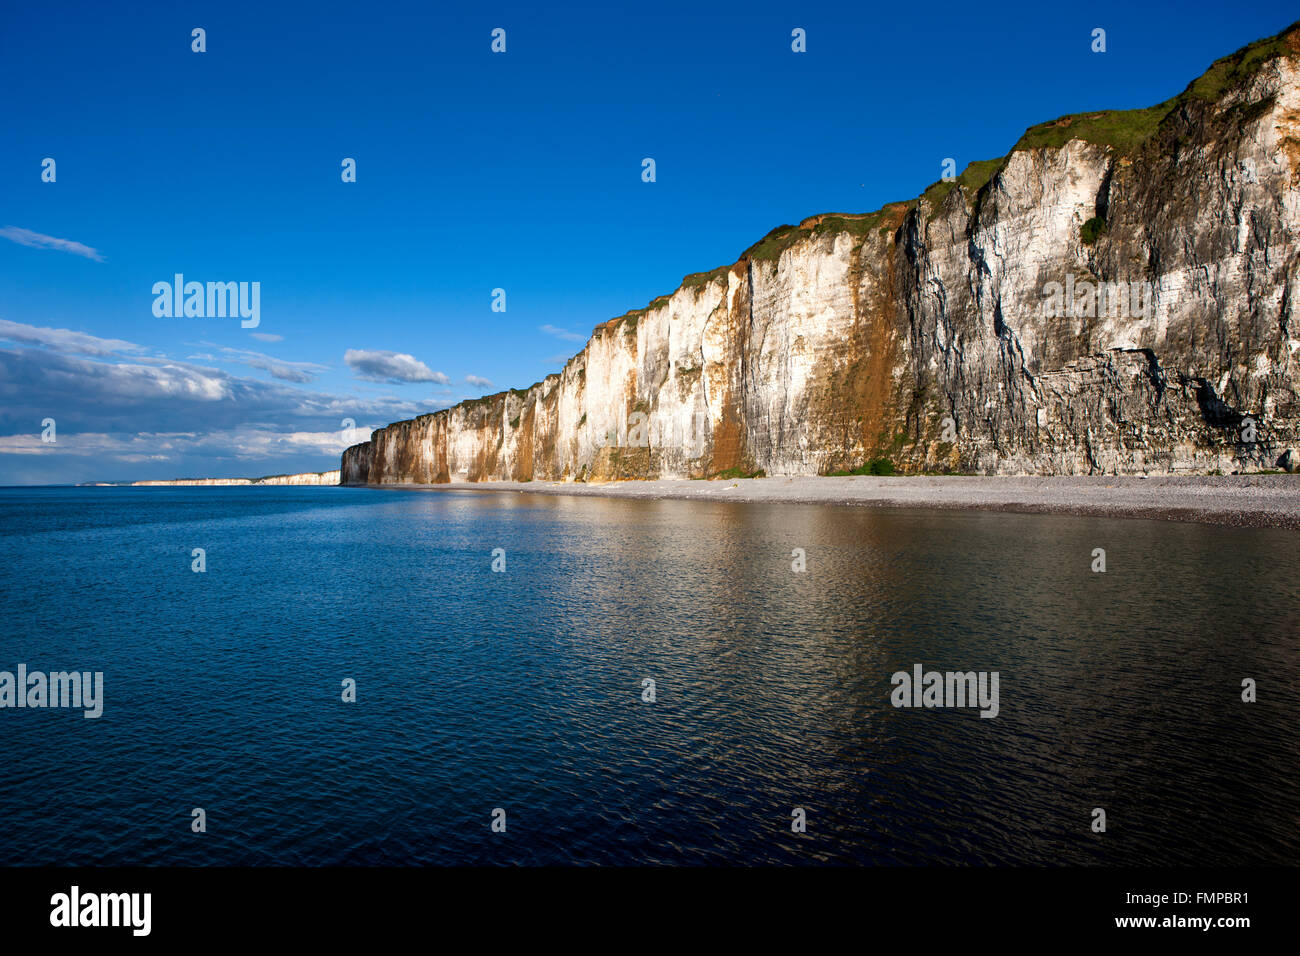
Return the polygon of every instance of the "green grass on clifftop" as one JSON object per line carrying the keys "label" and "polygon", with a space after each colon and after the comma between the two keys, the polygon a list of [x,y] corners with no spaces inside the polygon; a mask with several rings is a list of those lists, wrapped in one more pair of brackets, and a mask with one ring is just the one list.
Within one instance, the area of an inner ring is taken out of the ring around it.
{"label": "green grass on clifftop", "polygon": [[924,194],[934,207],[940,205],[955,186],[960,185],[968,195],[973,196],[983,188],[1006,161],[1006,156],[987,160],[971,161],[955,180],[945,181],[941,180],[926,188]]}
{"label": "green grass on clifftop", "polygon": [[748,258],[752,261],[777,261],[784,251],[800,241],[811,237],[846,233],[856,237],[864,237],[880,227],[892,223],[900,208],[912,205],[915,201],[908,203],[891,203],[873,212],[864,214],[830,213],[813,217],[797,226],[786,224],[777,227],[740,255],[742,259]]}
{"label": "green grass on clifftop", "polygon": [[1074,139],[1111,147],[1122,153],[1128,153],[1150,136],[1169,112],[1172,100],[1164,104],[1143,109],[1104,111],[1070,115],[1030,127],[1015,145],[1013,151],[1040,148],[1059,148]]}
{"label": "green grass on clifftop", "polygon": [[1129,154],[1153,134],[1170,114],[1190,101],[1215,102],[1230,90],[1249,80],[1265,63],[1279,56],[1291,56],[1298,53],[1287,36],[1300,34],[1300,21],[1277,36],[1260,40],[1216,61],[1178,96],[1149,108],[1125,110],[1108,110],[1068,115],[1029,127],[1013,149],[1058,148],[1073,138],[1113,148],[1121,154]]}
{"label": "green grass on clifftop", "polygon": [[1216,61],[1175,100],[1191,96],[1207,101],[1214,101],[1220,98],[1226,91],[1257,72],[1263,64],[1279,56],[1295,55],[1297,51],[1288,39],[1290,34],[1300,34],[1300,20],[1276,36],[1260,40]]}

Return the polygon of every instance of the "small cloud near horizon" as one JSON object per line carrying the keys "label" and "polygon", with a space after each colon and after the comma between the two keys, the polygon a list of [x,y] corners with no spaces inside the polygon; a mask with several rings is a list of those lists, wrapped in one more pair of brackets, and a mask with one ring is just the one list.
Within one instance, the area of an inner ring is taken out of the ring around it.
{"label": "small cloud near horizon", "polygon": [[273,343],[283,341],[284,336],[270,333],[254,332],[249,335],[256,340],[268,343]]}
{"label": "small cloud near horizon", "polygon": [[397,384],[432,382],[442,385],[452,384],[450,378],[442,372],[436,372],[410,354],[387,351],[350,349],[345,352],[344,360],[358,378],[369,381]]}
{"label": "small cloud near horizon", "polygon": [[104,257],[98,250],[79,242],[73,240],[58,238],[15,226],[6,226],[0,229],[0,236],[18,244],[34,248],[49,249],[65,252],[91,259],[98,262],[105,262]]}
{"label": "small cloud near horizon", "polygon": [[492,381],[476,375],[466,375],[465,382],[472,386],[485,389],[493,386]]}
{"label": "small cloud near horizon", "polygon": [[547,324],[539,327],[540,331],[566,341],[584,341],[584,336],[552,325]]}
{"label": "small cloud near horizon", "polygon": [[328,367],[315,363],[284,360],[255,351],[222,346],[206,341],[199,341],[199,346],[217,349],[225,359],[207,354],[207,361],[230,361],[237,362],[251,368],[268,372],[271,376],[282,381],[304,384],[311,382],[320,374],[329,370]]}

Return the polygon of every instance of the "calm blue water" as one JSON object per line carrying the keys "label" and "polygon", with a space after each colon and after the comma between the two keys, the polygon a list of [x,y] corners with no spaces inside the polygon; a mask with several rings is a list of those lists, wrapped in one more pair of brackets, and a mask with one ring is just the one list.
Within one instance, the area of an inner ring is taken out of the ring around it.
{"label": "calm blue water", "polygon": [[[490,492],[305,488],[0,489],[0,669],[103,670],[106,702],[99,721],[69,710],[0,710],[0,864],[899,863],[1294,864],[1299,850],[1300,549],[1293,532],[1053,516],[873,511],[832,507],[572,499]],[[919,662],[937,670],[998,670],[1000,716],[981,720],[975,710],[898,710],[889,705],[890,674]],[[1258,703],[1240,702],[1241,678],[1259,681]],[[806,808],[808,833],[791,833],[791,808]],[[191,833],[191,808],[207,810],[208,832]],[[791,549],[807,549],[807,573],[791,573]],[[1108,832],[1091,833],[1092,808],[1106,808]],[[191,549],[206,548],[207,573],[191,572]],[[342,679],[357,680],[358,702],[340,702]],[[1107,573],[1090,572],[1094,547],[1107,549]],[[657,702],[641,702],[642,678],[656,680]],[[488,827],[495,807],[507,810],[505,834]],[[489,570],[496,547],[507,549],[505,574]]]}

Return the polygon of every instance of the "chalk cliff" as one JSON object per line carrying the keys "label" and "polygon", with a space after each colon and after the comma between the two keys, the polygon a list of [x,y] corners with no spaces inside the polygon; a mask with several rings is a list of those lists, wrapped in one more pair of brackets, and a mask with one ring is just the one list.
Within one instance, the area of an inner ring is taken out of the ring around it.
{"label": "chalk cliff", "polygon": [[341,474],[338,469],[324,472],[268,476],[259,478],[243,478],[221,479],[203,478],[160,480],[144,480],[132,482],[131,486],[227,486],[294,485],[310,486],[323,485],[339,485]]}
{"label": "chalk cliff", "polygon": [[1295,468],[1300,441],[1300,61],[1300,24],[1217,62],[1178,97],[1152,108],[1067,116],[1029,129],[1005,158],[970,164],[956,180],[935,182],[921,197],[864,215],[828,214],[778,228],[728,266],[687,277],[676,291],[600,326],[563,370],[526,389],[507,391],[377,430],[342,456],[343,483],[706,477],[720,473],[815,474],[876,464],[903,472],[962,471],[995,474],[1171,473]]}

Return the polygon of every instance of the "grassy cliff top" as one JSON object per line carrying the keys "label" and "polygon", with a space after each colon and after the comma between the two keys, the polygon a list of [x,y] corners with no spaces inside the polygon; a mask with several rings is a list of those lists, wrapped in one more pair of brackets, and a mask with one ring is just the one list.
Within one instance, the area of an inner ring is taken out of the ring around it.
{"label": "grassy cliff top", "polygon": [[972,161],[955,180],[936,182],[927,187],[923,194],[933,207],[940,205],[955,186],[960,186],[970,195],[976,195],[992,177],[1005,163],[1008,157],[1004,156],[992,159]]}
{"label": "grassy cliff top", "polygon": [[824,213],[803,220],[799,225],[784,225],[776,227],[760,240],[742,253],[740,259],[755,261],[776,261],[785,250],[800,240],[814,236],[844,233],[859,237],[866,236],[875,229],[896,227],[908,209],[914,205],[914,201],[890,203],[873,212],[860,214],[848,213]]}
{"label": "grassy cliff top", "polygon": [[1151,107],[1127,110],[1107,110],[1067,115],[1030,127],[1012,149],[1059,148],[1073,138],[1113,148],[1122,154],[1131,152],[1153,134],[1168,116],[1193,101],[1215,102],[1229,91],[1248,81],[1268,62],[1280,56],[1292,56],[1300,52],[1300,21],[1273,37],[1259,40],[1216,61],[1177,96]]}

